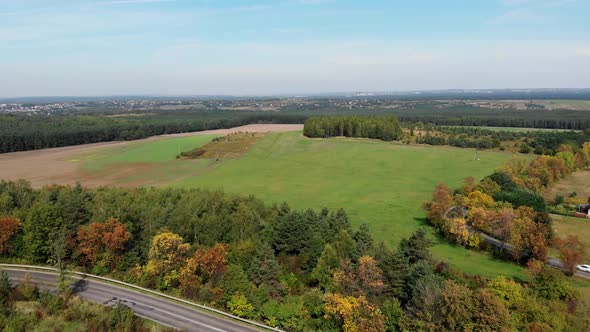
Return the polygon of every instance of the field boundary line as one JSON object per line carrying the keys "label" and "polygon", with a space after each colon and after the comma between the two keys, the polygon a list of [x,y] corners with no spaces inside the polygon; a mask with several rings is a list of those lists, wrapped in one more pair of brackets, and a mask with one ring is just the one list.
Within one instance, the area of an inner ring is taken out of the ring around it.
{"label": "field boundary line", "polygon": [[[99,276],[76,271],[66,271],[67,273],[108,282],[139,290],[146,293],[178,302],[204,310],[218,314],[231,319],[235,320],[267,330],[279,332],[284,332],[284,331],[267,325],[233,315],[223,311],[176,297],[156,291],[135,285],[114,279]],[[15,264],[0,264],[0,267],[13,268],[17,268],[33,270],[41,270],[54,272],[58,272],[58,269],[49,267]]]}

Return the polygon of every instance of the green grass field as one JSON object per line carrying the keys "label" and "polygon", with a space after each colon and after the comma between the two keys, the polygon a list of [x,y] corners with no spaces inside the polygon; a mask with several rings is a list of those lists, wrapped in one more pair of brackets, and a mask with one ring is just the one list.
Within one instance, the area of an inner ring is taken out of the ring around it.
{"label": "green grass field", "polygon": [[192,136],[162,139],[160,140],[135,142],[122,147],[116,147],[104,149],[90,155],[85,156],[84,168],[88,171],[95,171],[103,169],[116,164],[168,162],[173,161],[180,152],[187,151],[210,142],[214,138],[222,135],[197,135]]}
{"label": "green grass field", "polygon": [[553,223],[553,227],[556,236],[561,237],[565,237],[569,235],[577,235],[581,243],[586,247],[586,251],[584,259],[584,263],[590,264],[590,219],[586,219],[562,216],[558,215],[552,215]]}
{"label": "green grass field", "polygon": [[[244,156],[206,164],[193,160],[175,160],[177,143],[177,138],[145,143],[120,151],[102,151],[100,156],[95,155],[85,162],[95,169],[122,162],[156,162],[159,166],[150,173],[151,177],[169,177],[163,185],[188,188],[199,187],[247,195],[252,194],[268,203],[284,201],[297,208],[344,208],[349,213],[354,227],[366,222],[370,227],[376,239],[392,246],[421,227],[431,230],[425,220],[421,204],[430,197],[436,184],[445,183],[451,186],[459,186],[463,178],[469,176],[480,178],[491,173],[500,165],[512,157],[511,153],[489,152],[480,152],[480,161],[474,161],[474,150],[445,147],[420,146],[369,140],[336,138],[332,139],[308,139],[303,137],[300,132],[268,133]],[[437,240],[432,252],[437,259],[444,260],[469,273],[488,276],[503,275],[524,279],[523,269],[513,264],[493,259],[484,254],[472,251]],[[192,142],[196,144],[210,138],[200,137]],[[168,174],[175,168],[176,181]]]}

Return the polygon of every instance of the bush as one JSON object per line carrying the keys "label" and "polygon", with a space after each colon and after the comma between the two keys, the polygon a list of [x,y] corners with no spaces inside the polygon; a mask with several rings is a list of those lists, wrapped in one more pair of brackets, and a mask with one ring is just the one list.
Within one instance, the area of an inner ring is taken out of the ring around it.
{"label": "bush", "polygon": [[39,299],[41,303],[44,307],[46,307],[48,313],[51,314],[55,314],[62,311],[65,307],[65,302],[64,300],[61,296],[57,296],[50,293],[42,293]]}
{"label": "bush", "polygon": [[559,205],[563,204],[565,200],[564,196],[560,194],[556,194],[554,201],[554,202],[555,205]]}
{"label": "bush", "polygon": [[532,148],[527,144],[522,143],[519,149],[519,151],[520,153],[527,154],[531,152],[532,150]]}
{"label": "bush", "polygon": [[508,191],[505,190],[500,192],[493,195],[494,201],[502,201],[510,203],[516,208],[523,206],[527,206],[533,208],[537,212],[547,212],[547,205],[543,197],[535,193],[521,189],[516,190]]}
{"label": "bush", "polygon": [[111,312],[109,319],[109,330],[116,331],[130,331],[134,330],[136,317],[132,311],[128,307],[124,305],[120,302],[118,302]]}

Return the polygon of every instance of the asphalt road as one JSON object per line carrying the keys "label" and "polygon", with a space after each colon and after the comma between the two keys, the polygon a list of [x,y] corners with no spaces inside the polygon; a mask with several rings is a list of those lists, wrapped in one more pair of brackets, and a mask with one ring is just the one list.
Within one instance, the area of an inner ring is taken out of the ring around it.
{"label": "asphalt road", "polygon": [[[207,313],[170,300],[142,293],[118,286],[103,282],[79,277],[73,277],[72,287],[79,296],[86,300],[114,307],[119,301],[131,309],[139,316],[156,322],[183,330],[190,331],[208,332],[261,331],[241,323]],[[13,283],[23,280],[27,272],[31,275],[31,280],[43,289],[54,290],[57,286],[57,274],[49,272],[28,271],[15,268],[2,268],[0,270],[7,272]]]}
{"label": "asphalt road", "polygon": [[[500,248],[510,251],[514,250],[513,249],[512,245],[503,242],[497,239],[486,234],[473,229],[468,226],[468,229],[470,232],[479,234],[484,240],[486,242]],[[547,261],[548,264],[560,270],[564,270],[561,260],[554,258],[549,258]],[[590,279],[590,273],[584,272],[576,269],[575,275],[583,278]]]}
{"label": "asphalt road", "polygon": [[[500,240],[474,229],[468,225],[467,228],[470,233],[478,234],[484,241],[492,245],[507,251],[512,251],[513,249],[512,245],[501,241]],[[564,270],[561,260],[554,258],[549,258],[547,261],[548,264],[558,269]],[[582,278],[590,279],[590,273],[576,270],[575,275]],[[452,206],[445,214],[445,218],[449,219],[451,218],[450,213],[455,212],[457,208]],[[465,207],[459,213],[464,217],[467,215],[468,211]]]}

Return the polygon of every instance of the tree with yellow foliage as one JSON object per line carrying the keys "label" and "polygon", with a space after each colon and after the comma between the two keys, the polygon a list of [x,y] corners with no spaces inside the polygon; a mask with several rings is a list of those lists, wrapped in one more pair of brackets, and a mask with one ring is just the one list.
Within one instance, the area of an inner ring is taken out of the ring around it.
{"label": "tree with yellow foliage", "polygon": [[333,315],[342,322],[343,331],[348,332],[360,332],[385,331],[385,318],[379,309],[368,302],[364,296],[355,297],[351,296],[345,297],[339,294],[327,294],[324,298],[326,312]]}
{"label": "tree with yellow foliage", "polygon": [[480,191],[472,191],[467,197],[466,203],[467,207],[471,209],[474,208],[478,207],[485,208],[490,208],[495,204],[494,199],[490,196]]}
{"label": "tree with yellow foliage", "polygon": [[190,249],[190,245],[184,242],[183,238],[179,235],[168,231],[164,231],[154,236],[149,253],[149,258],[145,271],[150,274],[164,277],[165,287],[169,286],[177,281],[180,267],[186,264],[187,255]]}

